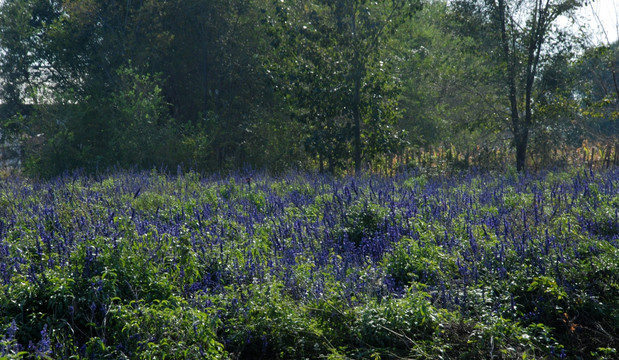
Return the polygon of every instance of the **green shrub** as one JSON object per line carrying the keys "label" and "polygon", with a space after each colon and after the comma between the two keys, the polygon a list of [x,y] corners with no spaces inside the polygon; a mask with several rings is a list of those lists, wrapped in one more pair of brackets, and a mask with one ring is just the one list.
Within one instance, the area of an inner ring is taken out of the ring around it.
{"label": "green shrub", "polygon": [[187,301],[177,297],[171,297],[166,300],[155,300],[149,304],[142,300],[131,302],[125,305],[119,304],[110,306],[109,325],[110,333],[115,334],[114,341],[116,348],[111,348],[99,342],[100,348],[93,347],[89,356],[100,353],[117,356],[121,353],[129,356],[134,359],[226,359],[227,355],[222,344],[217,339],[217,332],[221,325],[221,320],[217,317],[216,309],[209,308],[199,310],[187,303]]}

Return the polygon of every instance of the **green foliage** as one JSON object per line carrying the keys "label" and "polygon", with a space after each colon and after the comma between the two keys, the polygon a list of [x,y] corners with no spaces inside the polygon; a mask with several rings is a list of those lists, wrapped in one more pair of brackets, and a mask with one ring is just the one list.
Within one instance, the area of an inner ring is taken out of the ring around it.
{"label": "green foliage", "polygon": [[489,357],[503,359],[516,359],[537,358],[537,354],[550,352],[551,346],[557,345],[551,335],[551,330],[542,324],[533,324],[527,327],[521,325],[510,320],[494,316],[489,316],[487,320],[474,327],[467,343],[468,349],[464,350],[464,357],[471,358]]}
{"label": "green foliage", "polygon": [[[482,1],[428,2],[398,0],[388,2],[307,0],[300,2],[197,0],[159,2],[6,0],[0,7],[0,68],[1,128],[22,141],[25,151],[23,162],[27,174],[48,177],[81,167],[91,173],[113,166],[149,168],[156,167],[230,171],[250,166],[277,172],[295,168],[341,173],[353,167],[393,171],[395,157],[442,145],[449,151],[447,163],[456,168],[467,168],[470,155],[483,164],[512,156],[510,149],[517,142],[522,150],[524,136],[513,127],[522,119],[530,143],[531,165],[538,167],[567,164],[569,157],[556,151],[561,145],[577,146],[585,137],[613,140],[616,100],[611,91],[616,44],[589,50],[575,66],[577,40],[547,23],[575,6],[578,2],[555,1],[547,10],[542,27],[526,27],[536,22],[507,26],[510,44],[518,44],[507,60],[502,46],[496,6]],[[527,42],[533,33],[544,36],[530,44],[543,44],[537,63],[527,67]],[[506,74],[517,84],[514,96],[507,96]],[[535,11],[525,2],[506,11]],[[403,161],[410,165],[432,166],[431,161]],[[536,70],[534,76],[526,76],[527,69]],[[507,16],[516,20],[524,16]]]}
{"label": "green foliage", "polygon": [[128,67],[118,71],[118,80],[121,84],[117,90],[108,95],[79,99],[78,94],[70,93],[57,98],[55,105],[39,105],[33,114],[22,122],[21,127],[28,130],[29,136],[23,140],[26,152],[25,171],[30,174],[48,177],[58,174],[69,169],[82,168],[90,172],[117,165],[125,167],[137,166],[142,167],[167,165],[176,160],[172,149],[175,142],[175,133],[156,77],[137,74],[135,69]]}
{"label": "green foliage", "polygon": [[497,96],[499,89],[491,80],[495,74],[491,69],[486,46],[491,43],[483,29],[470,29],[465,26],[473,27],[480,20],[461,7],[465,2],[454,2],[451,7],[442,2],[432,2],[424,6],[397,36],[397,44],[408,50],[404,55],[399,74],[403,88],[399,103],[404,112],[400,122],[401,126],[408,131],[408,142],[415,148],[439,144],[451,143],[462,149],[472,148],[478,145],[493,146],[502,146],[499,136],[504,124],[496,115],[502,105],[501,99]]}
{"label": "green foliage", "polygon": [[572,68],[579,80],[576,88],[579,93],[583,94],[582,103],[584,119],[582,121],[585,128],[597,138],[607,139],[607,135],[617,133],[617,119],[619,115],[619,85],[616,73],[619,66],[619,41],[613,44],[603,44],[587,49]]}
{"label": "green foliage", "polygon": [[385,221],[386,211],[379,206],[369,203],[355,203],[347,207],[342,224],[342,236],[345,234],[348,240],[357,246],[360,246],[363,239],[371,238],[375,233],[379,231],[380,227]]}
{"label": "green foliage", "polygon": [[387,69],[395,65],[392,57],[388,55],[386,45],[397,29],[419,7],[418,3],[403,1],[380,3],[357,1],[347,2],[343,1],[327,2],[318,1],[305,3],[285,2],[275,4],[269,19],[270,33],[276,45],[275,57],[271,58],[269,70],[272,74],[278,90],[291,108],[295,119],[304,130],[304,149],[308,154],[317,158],[321,171],[325,162],[330,172],[346,167],[348,161],[354,160],[356,168],[360,169],[361,153],[368,161],[381,154],[396,152],[402,144],[401,135],[395,126],[400,115],[397,106],[398,80],[389,76]]}
{"label": "green foliage", "polygon": [[261,62],[268,45],[254,28],[259,21],[261,2],[231,1],[188,1],[163,3],[152,1],[138,3],[87,1],[65,1],[11,0],[2,4],[0,27],[0,76],[2,80],[3,124],[16,113],[26,114],[24,103],[36,105],[36,114],[16,130],[26,142],[27,153],[25,161],[28,173],[47,176],[78,168],[91,172],[117,165],[125,167],[175,166],[182,162],[187,167],[199,166],[201,170],[241,167],[249,163],[263,167],[272,161],[276,170],[286,169],[299,159],[298,138],[291,137],[291,130],[264,74]]}
{"label": "green foliage", "polygon": [[457,276],[453,268],[454,264],[443,251],[441,247],[429,242],[423,242],[408,238],[403,238],[395,246],[393,250],[385,256],[384,261],[386,274],[390,276],[398,287],[403,287],[413,285],[418,282],[429,285],[438,285],[440,279]]}
{"label": "green foliage", "polygon": [[[510,131],[513,138],[512,145],[516,152],[516,166],[518,171],[524,170],[527,161],[526,154],[531,142],[539,145],[538,151],[545,156],[550,150],[549,139],[544,134],[569,120],[573,115],[569,109],[576,107],[576,101],[570,101],[571,95],[569,89],[566,96],[562,94],[563,86],[569,86],[569,76],[563,71],[575,56],[571,46],[576,40],[557,26],[557,18],[571,14],[584,4],[577,1],[550,1],[543,4],[526,1],[512,4],[502,1],[456,1],[451,11],[454,11],[452,29],[474,39],[473,46],[464,49],[466,54],[473,54],[473,60],[483,59],[481,63],[488,71],[482,84],[489,84],[493,95],[502,105],[495,107],[497,102],[491,97],[484,99],[491,109],[491,118],[500,131]],[[567,137],[568,127],[556,132]],[[540,124],[551,118],[550,124]],[[482,92],[480,98],[488,93]]]}
{"label": "green foliage", "polygon": [[171,123],[167,115],[167,107],[163,99],[162,91],[159,85],[160,81],[155,77],[137,74],[135,69],[127,67],[118,70],[120,85],[116,92],[112,94],[110,99],[114,113],[110,117],[111,134],[110,148],[116,151],[110,156],[126,168],[133,165],[144,167],[165,163],[170,160],[166,154],[170,152],[173,144],[174,134],[170,127]]}
{"label": "green foliage", "polygon": [[429,294],[416,290],[412,286],[403,298],[397,299],[385,299],[376,304],[369,304],[360,310],[355,325],[358,329],[360,340],[373,348],[406,351],[415,346],[417,342],[432,341],[439,330],[439,323],[444,320],[445,314],[440,312],[431,304]]}
{"label": "green foliage", "polygon": [[[124,352],[136,352],[136,359],[168,358],[189,359],[223,359],[227,357],[222,344],[217,341],[216,332],[221,324],[215,313],[216,309],[197,310],[191,306],[183,299],[174,297],[162,301],[156,300],[147,305],[143,300],[131,302],[126,305],[113,305],[110,310],[110,328],[122,337],[118,340],[125,344]],[[100,356],[107,353],[114,355],[113,351],[100,342],[101,349],[93,349],[92,353]]]}

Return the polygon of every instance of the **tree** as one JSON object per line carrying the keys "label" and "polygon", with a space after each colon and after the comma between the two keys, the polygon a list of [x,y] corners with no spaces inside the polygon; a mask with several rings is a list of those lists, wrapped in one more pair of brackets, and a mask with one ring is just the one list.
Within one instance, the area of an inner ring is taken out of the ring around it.
{"label": "tree", "polygon": [[549,44],[552,39],[560,38],[565,35],[556,26],[556,20],[561,16],[569,13],[582,6],[583,2],[576,0],[529,0],[514,2],[503,0],[494,0],[472,1],[464,0],[455,3],[461,6],[472,6],[477,9],[477,13],[486,21],[486,40],[495,55],[495,68],[503,85],[503,91],[508,104],[510,128],[516,153],[516,166],[518,171],[523,171],[525,167],[527,149],[531,127],[533,126],[535,105],[534,99],[538,87],[540,72],[552,57],[554,49]]}
{"label": "tree", "polygon": [[397,135],[393,131],[397,121],[396,100],[395,93],[397,85],[387,73],[390,60],[386,55],[386,44],[405,20],[421,6],[419,2],[407,0],[395,0],[384,2],[375,2],[363,0],[308,0],[302,1],[283,1],[275,5],[272,34],[278,46],[273,68],[280,91],[290,101],[296,119],[305,127],[307,132],[306,145],[308,152],[318,156],[320,167],[325,159],[331,170],[343,163],[351,152],[356,171],[360,171],[363,157],[370,158],[377,152],[388,151]]}
{"label": "tree", "polygon": [[[618,110],[619,108],[619,40],[617,40],[613,43],[611,43],[609,33],[614,30],[606,27],[601,19],[601,14],[598,14],[594,9],[593,16],[602,31],[603,39],[597,46],[593,46],[588,55],[600,60],[595,64],[589,64],[592,65],[596,65],[596,69],[599,73],[601,63],[607,67],[604,72],[611,77],[604,80],[607,84],[602,84],[602,82],[598,82],[597,85],[602,87],[597,91],[602,90],[605,94],[604,98],[609,95],[615,97],[614,101]],[[615,18],[615,37],[619,36],[619,18]]]}
{"label": "tree", "polygon": [[616,73],[619,72],[619,41],[612,44],[594,46],[586,50],[572,68],[577,74],[579,81],[573,90],[581,100],[582,112],[586,120],[583,125],[588,139],[597,142],[612,142],[616,141],[619,128],[619,94],[619,87]]}
{"label": "tree", "polygon": [[[138,113],[128,115],[127,111],[142,111],[150,106],[159,107],[159,95],[154,90],[155,86],[136,95],[140,104],[130,102],[118,103],[113,100],[126,99],[116,95],[120,92],[133,92],[120,70],[134,59],[140,60],[138,55],[156,47],[154,42],[148,41],[140,46],[139,18],[134,15],[140,11],[147,11],[157,2],[145,2],[142,8],[134,4],[92,0],[79,1],[7,0],[0,7],[0,43],[7,55],[0,63],[5,84],[3,97],[9,102],[20,105],[31,104],[35,109],[21,122],[22,140],[34,139],[34,143],[24,144],[28,151],[26,168],[43,175],[53,175],[64,170],[79,167],[93,170],[117,164],[128,165],[132,164],[145,165],[142,160],[153,154],[153,147],[137,146],[138,151],[128,151],[118,156],[114,155],[123,147],[116,147],[118,129],[134,129],[131,121],[145,123]],[[153,117],[146,137],[131,139],[134,145],[161,132],[163,125]],[[146,69],[142,62],[138,62],[141,71]],[[152,15],[153,24],[158,23],[158,18]],[[127,109],[119,109],[118,105],[126,105]],[[146,33],[150,33],[152,29],[147,27]]]}
{"label": "tree", "polygon": [[473,7],[454,6],[443,2],[434,2],[424,6],[423,10],[415,14],[412,20],[403,26],[403,31],[399,33],[396,46],[407,50],[402,63],[397,72],[399,78],[403,79],[403,89],[400,98],[400,106],[404,112],[400,125],[409,132],[408,142],[414,147],[425,147],[429,145],[452,144],[459,149],[469,149],[478,145],[490,147],[503,146],[502,123],[497,121],[497,115],[503,112],[497,84],[489,80],[492,76],[492,62],[488,55],[490,51],[488,43],[485,39],[487,32],[485,19],[476,14]]}
{"label": "tree", "polygon": [[[15,108],[27,103],[37,103],[44,89],[46,102],[62,106],[62,113],[45,109],[31,125],[47,130],[45,138],[63,144],[58,154],[75,154],[76,161],[60,161],[58,166],[93,167],[93,162],[102,167],[133,161],[147,167],[148,154],[113,154],[120,148],[113,144],[125,144],[123,131],[134,129],[130,119],[141,117],[140,112],[133,117],[129,112],[145,109],[130,102],[117,102],[120,93],[129,94],[132,90],[122,69],[130,69],[135,79],[146,80],[152,93],[144,93],[145,98],[153,101],[152,105],[163,118],[173,117],[178,151],[167,159],[207,169],[239,167],[249,161],[260,161],[260,151],[252,151],[252,147],[265,146],[261,124],[277,119],[274,93],[262,67],[262,59],[268,45],[257,26],[260,14],[258,6],[264,1],[182,0],[165,1],[151,0],[138,1],[78,0],[6,0],[0,6],[0,46],[4,52],[0,62],[0,76],[3,80],[1,97]],[[150,137],[157,138],[159,121],[146,121],[141,124],[152,124]],[[62,122],[60,127],[46,122]],[[119,109],[119,104],[125,104],[129,108]],[[190,149],[198,143],[200,150]]]}
{"label": "tree", "polygon": [[45,85],[53,84],[55,80],[53,68],[46,55],[47,49],[47,39],[40,30],[44,26],[56,20],[60,14],[58,1],[31,0],[7,0],[0,6],[0,77],[3,81],[0,91],[0,98],[6,103],[13,113],[22,111],[24,103],[37,103],[40,98],[39,93]]}

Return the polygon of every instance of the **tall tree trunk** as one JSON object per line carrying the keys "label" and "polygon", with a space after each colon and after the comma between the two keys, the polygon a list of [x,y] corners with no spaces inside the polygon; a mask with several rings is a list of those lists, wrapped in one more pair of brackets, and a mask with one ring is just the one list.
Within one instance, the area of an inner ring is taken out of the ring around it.
{"label": "tall tree trunk", "polygon": [[[354,158],[355,172],[359,173],[361,169],[361,157],[362,153],[361,148],[361,126],[360,103],[360,98],[361,82],[363,74],[363,65],[361,64],[359,50],[358,48],[354,49],[353,68],[353,73],[354,81],[352,110],[353,114],[354,130]],[[353,5],[351,9],[351,28],[355,38],[357,37],[356,28],[356,9]],[[357,43],[358,47],[361,44]]]}
{"label": "tall tree trunk", "polygon": [[533,20],[530,38],[528,48],[527,59],[525,93],[525,117],[520,125],[520,133],[516,141],[517,163],[517,170],[520,172],[525,170],[526,153],[528,142],[529,130],[532,124],[532,105],[533,87],[539,62],[542,45],[547,28],[547,22],[550,2],[546,1],[545,6],[542,1],[537,1],[533,16]]}
{"label": "tall tree trunk", "polygon": [[619,83],[617,77],[617,72],[614,67],[613,63],[611,61],[611,70],[615,92],[618,102],[619,104]]}
{"label": "tall tree trunk", "polygon": [[202,106],[197,108],[200,109],[203,117],[207,116],[209,108],[209,73],[210,69],[209,56],[209,35],[207,27],[207,19],[209,18],[206,7],[202,6],[200,10],[202,23],[200,26],[201,33],[199,34],[201,43],[201,50],[203,51],[202,58],[202,80],[201,84],[202,88]]}
{"label": "tall tree trunk", "polygon": [[362,71],[356,70],[354,82],[353,114],[354,128],[354,156],[355,172],[359,173],[361,169],[361,126],[360,103],[361,72]]}
{"label": "tall tree trunk", "polygon": [[528,143],[529,128],[525,125],[520,127],[514,135],[514,143],[516,150],[516,167],[518,172],[522,172],[525,170],[526,160],[526,154]]}
{"label": "tall tree trunk", "polygon": [[512,127],[512,131],[514,138],[514,145],[516,149],[516,165],[518,173],[524,171],[525,166],[527,142],[528,142],[528,126],[522,122],[518,109],[516,79],[516,65],[515,56],[510,49],[509,37],[507,31],[507,12],[505,0],[498,0],[498,13],[500,21],[501,31],[501,41],[504,60],[506,67],[506,80],[508,87]]}

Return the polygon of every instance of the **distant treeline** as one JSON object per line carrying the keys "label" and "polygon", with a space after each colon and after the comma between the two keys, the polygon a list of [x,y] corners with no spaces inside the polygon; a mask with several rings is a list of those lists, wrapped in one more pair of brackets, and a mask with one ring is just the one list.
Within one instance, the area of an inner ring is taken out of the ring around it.
{"label": "distant treeline", "polygon": [[182,166],[203,171],[227,171],[249,166],[277,172],[293,168],[333,172],[369,169],[390,170],[408,154],[423,153],[429,148],[453,148],[451,165],[464,166],[483,156],[486,148],[496,156],[483,163],[489,167],[505,163],[517,170],[554,165],[567,153],[582,147],[583,141],[612,147],[617,138],[619,106],[619,44],[590,45],[586,35],[555,26],[558,18],[575,13],[581,2],[552,0],[539,7],[529,0],[514,4],[503,1],[460,0],[452,2],[396,0],[387,2],[304,0],[187,0],[130,2],[113,0],[5,0],[0,7],[0,116],[3,134],[20,143],[23,171],[36,176],[52,176],[77,167],[92,172],[113,166],[146,168]]}

